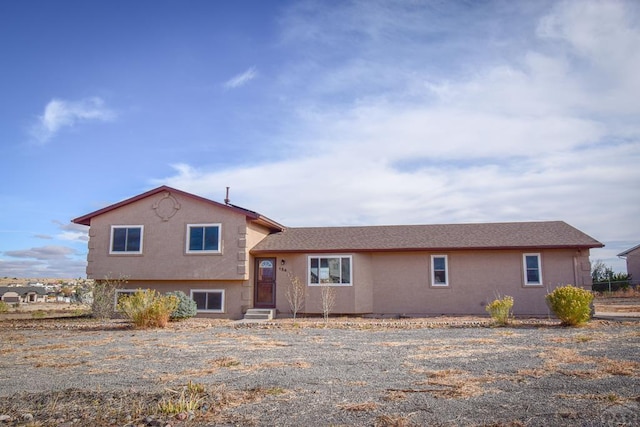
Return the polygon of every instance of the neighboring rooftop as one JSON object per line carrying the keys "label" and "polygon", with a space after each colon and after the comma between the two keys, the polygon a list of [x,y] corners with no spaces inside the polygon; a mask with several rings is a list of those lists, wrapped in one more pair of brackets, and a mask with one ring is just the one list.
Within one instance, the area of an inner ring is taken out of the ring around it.
{"label": "neighboring rooftop", "polygon": [[604,247],[602,243],[562,221],[538,222],[487,223],[467,224],[413,225],[294,228],[287,228],[283,231],[269,235],[252,249],[252,253],[278,252],[375,251],[383,251],[396,250],[401,251],[430,249],[436,250],[476,249],[593,248]]}
{"label": "neighboring rooftop", "polygon": [[617,255],[619,257],[625,257],[630,253],[638,249],[640,249],[640,245],[637,245],[627,250],[622,252]]}

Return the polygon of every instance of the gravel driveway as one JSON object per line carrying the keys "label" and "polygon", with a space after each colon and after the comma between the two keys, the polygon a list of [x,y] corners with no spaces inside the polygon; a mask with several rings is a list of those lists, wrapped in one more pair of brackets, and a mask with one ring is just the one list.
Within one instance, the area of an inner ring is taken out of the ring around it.
{"label": "gravel driveway", "polygon": [[[0,423],[42,425],[293,425],[297,426],[378,425],[502,425],[561,426],[640,425],[640,329],[637,322],[594,321],[582,328],[560,328],[555,322],[521,321],[507,328],[487,328],[487,321],[457,320],[450,322],[333,320],[326,329],[321,323],[278,321],[268,324],[241,324],[193,319],[159,330],[135,330],[120,322],[97,323],[93,321],[63,320],[55,322],[0,322]],[[193,409],[175,413],[157,410],[162,402],[180,403],[180,399],[197,403]]]}

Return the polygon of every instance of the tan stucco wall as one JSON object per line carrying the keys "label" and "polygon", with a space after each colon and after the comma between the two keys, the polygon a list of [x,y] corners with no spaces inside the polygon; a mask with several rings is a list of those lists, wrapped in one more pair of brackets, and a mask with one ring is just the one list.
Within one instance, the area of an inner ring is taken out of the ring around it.
{"label": "tan stucco wall", "polygon": [[640,283],[640,248],[639,248],[627,254],[626,258],[627,272],[629,274],[632,276],[632,282],[635,284]]}
{"label": "tan stucco wall", "polygon": [[[353,256],[353,287],[334,286],[337,301],[333,312],[344,314],[397,314],[420,315],[457,314],[486,314],[485,306],[495,298],[507,295],[514,297],[514,314],[519,315],[549,315],[544,296],[557,286],[568,284],[590,285],[588,251],[564,250],[520,251],[481,251],[415,252],[344,254]],[[285,271],[294,272],[306,285],[307,275],[307,254],[274,254],[278,259],[279,270],[277,277],[277,307],[280,313],[291,313],[285,295],[289,280]],[[523,253],[541,253],[543,286],[524,286]],[[443,288],[430,285],[430,263],[432,254],[448,256],[449,286]],[[318,314],[322,311],[319,287],[307,286],[305,312]],[[279,266],[282,259],[286,260],[285,266]]]}
{"label": "tan stucco wall", "polygon": [[[224,290],[224,313],[199,313],[196,317],[240,319],[244,316],[244,312],[248,307],[249,301],[243,301],[243,297],[244,283],[240,281],[236,282],[230,281],[167,281],[155,280],[151,281],[139,280],[131,280],[119,287],[119,289],[153,289],[163,293],[171,291],[181,291],[190,296],[190,290]],[[239,304],[242,300],[245,304]]]}
{"label": "tan stucco wall", "polygon": [[[276,254],[269,255],[277,258],[278,269],[276,277],[277,284],[276,289],[276,307],[281,314],[291,314],[290,306],[286,296],[286,292],[291,283],[289,275],[297,276],[305,286],[305,306],[302,312],[315,314],[322,313],[321,290],[320,286],[308,286],[308,254]],[[331,313],[340,314],[362,314],[371,313],[373,309],[373,283],[371,275],[371,258],[369,254],[363,254],[341,253],[340,255],[352,255],[353,281],[358,276],[358,286],[334,286],[336,304]],[[281,260],[285,260],[285,265],[281,265]]]}
{"label": "tan stucco wall", "polygon": [[[535,252],[541,254],[543,286],[524,286],[523,253],[530,253],[534,251],[464,251],[438,252],[437,255],[448,255],[449,287],[435,287],[430,284],[430,253],[403,253],[374,255],[374,275],[376,282],[374,290],[374,313],[434,314],[486,314],[485,305],[497,297],[508,295],[514,298],[514,314],[522,314],[543,315],[549,313],[544,297],[551,290],[558,286],[576,283],[576,250],[549,250]],[[583,261],[583,252],[578,258]]]}
{"label": "tan stucco wall", "polygon": [[[177,280],[249,280],[249,272],[250,268],[248,251],[251,243],[257,241],[267,233],[256,226],[248,227],[245,215],[223,207],[218,207],[202,201],[177,194],[171,194],[181,206],[167,221],[157,215],[152,206],[163,199],[164,194],[157,194],[95,217],[91,221],[87,274],[89,278],[98,279],[125,276],[138,279]],[[222,254],[186,254],[187,224],[199,224],[202,223],[222,223]],[[109,254],[111,225],[144,225],[142,255],[124,254]]]}

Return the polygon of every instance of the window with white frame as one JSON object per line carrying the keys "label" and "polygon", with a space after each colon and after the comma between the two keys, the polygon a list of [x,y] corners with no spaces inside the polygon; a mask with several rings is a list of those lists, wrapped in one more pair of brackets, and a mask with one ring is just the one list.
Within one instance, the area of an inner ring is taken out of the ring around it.
{"label": "window with white frame", "polygon": [[448,260],[447,255],[431,255],[431,282],[432,286],[439,286],[444,287],[449,285],[448,276]]}
{"label": "window with white frame", "polygon": [[221,224],[189,224],[187,227],[187,236],[186,253],[221,253]]}
{"label": "window with white frame", "polygon": [[525,285],[542,285],[541,264],[541,258],[539,253],[529,253],[523,255],[523,260],[524,282]]}
{"label": "window with white frame", "polygon": [[111,227],[110,250],[110,254],[142,254],[143,230],[143,225],[115,225]]}
{"label": "window with white frame", "polygon": [[191,290],[190,294],[191,298],[195,301],[199,312],[222,313],[224,312],[224,302],[225,290],[200,290],[197,289]]}
{"label": "window with white frame", "polygon": [[352,256],[348,255],[324,255],[322,256],[308,256],[308,285],[313,286],[327,285],[334,286],[352,286]]}

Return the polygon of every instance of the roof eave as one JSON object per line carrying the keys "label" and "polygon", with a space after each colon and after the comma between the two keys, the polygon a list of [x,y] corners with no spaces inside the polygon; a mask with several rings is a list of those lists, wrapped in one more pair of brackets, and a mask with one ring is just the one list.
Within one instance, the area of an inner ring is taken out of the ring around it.
{"label": "roof eave", "polygon": [[528,246],[487,246],[465,247],[412,247],[390,248],[320,248],[276,249],[253,249],[249,251],[253,254],[282,253],[326,253],[365,252],[370,253],[393,252],[422,252],[426,251],[433,252],[437,251],[444,252],[456,251],[495,250],[530,250],[553,249],[587,249],[604,247],[604,244],[598,242],[598,244],[588,245],[550,245]]}

